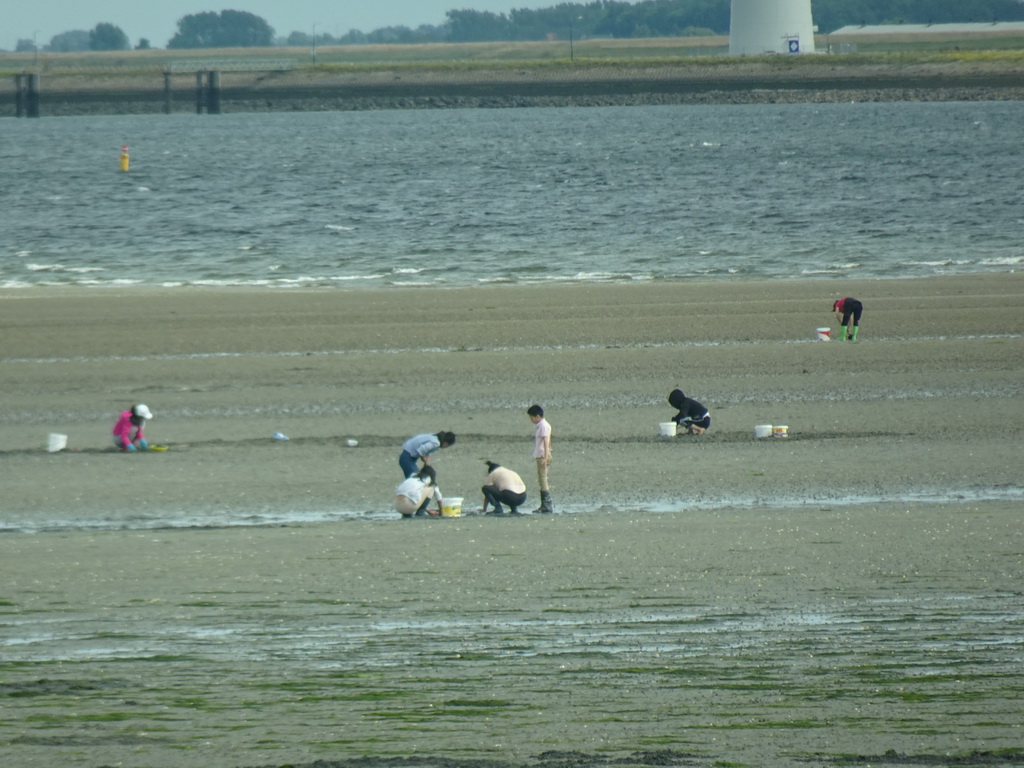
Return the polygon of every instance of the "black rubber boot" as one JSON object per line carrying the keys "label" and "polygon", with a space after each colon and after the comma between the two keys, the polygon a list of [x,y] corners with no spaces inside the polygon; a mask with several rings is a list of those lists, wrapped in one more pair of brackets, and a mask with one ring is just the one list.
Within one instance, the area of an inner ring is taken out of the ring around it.
{"label": "black rubber boot", "polygon": [[553,514],[554,510],[550,491],[541,491],[541,505],[534,512],[534,514]]}

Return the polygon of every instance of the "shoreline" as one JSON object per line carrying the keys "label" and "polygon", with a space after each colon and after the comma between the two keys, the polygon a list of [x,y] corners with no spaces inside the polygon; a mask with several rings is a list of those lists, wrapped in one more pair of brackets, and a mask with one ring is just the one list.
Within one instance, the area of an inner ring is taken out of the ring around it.
{"label": "shoreline", "polygon": [[[219,103],[223,112],[326,111],[417,109],[624,106],[678,104],[825,103],[830,102],[1024,100],[1024,64],[984,61],[882,64],[826,57],[819,62],[791,67],[785,62],[737,61],[644,66],[589,64],[576,67],[526,68],[480,66],[463,71],[381,66],[373,69],[301,69],[279,72],[224,72]],[[165,81],[161,71],[128,76],[115,74],[43,74],[40,87],[42,116],[121,114],[196,113],[197,99],[194,73],[176,74]],[[14,84],[7,78],[0,80],[0,117],[15,115]]]}

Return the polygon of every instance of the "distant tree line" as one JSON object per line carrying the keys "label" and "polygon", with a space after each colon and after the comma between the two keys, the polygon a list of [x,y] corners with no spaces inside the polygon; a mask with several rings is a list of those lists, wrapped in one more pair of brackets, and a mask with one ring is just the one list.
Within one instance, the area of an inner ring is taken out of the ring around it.
{"label": "distant tree line", "polygon": [[[74,30],[64,32],[54,36],[48,44],[41,49],[53,52],[102,51],[126,50],[131,48],[128,37],[120,27],[110,23],[100,23],[92,31]],[[20,52],[30,52],[35,50],[36,44],[34,40],[22,39],[17,42],[15,51]],[[142,39],[137,48],[149,48],[148,41]]]}
{"label": "distant tree line", "polygon": [[[449,10],[446,15],[446,22],[439,26],[421,26],[415,30],[404,27],[390,27],[367,33],[354,30],[336,39],[328,35],[316,36],[319,44],[524,41],[589,37],[635,38],[642,37],[672,37],[729,34],[731,0],[642,0],[636,3],[617,0],[593,0],[581,3],[565,2],[541,9],[514,9],[507,14],[469,10]],[[848,25],[867,25],[900,23],[927,24],[1024,20],[1024,0],[812,0],[812,16],[821,31],[830,32]],[[307,45],[314,42],[311,35],[294,32],[286,39],[289,45]]]}
{"label": "distant tree line", "polygon": [[[232,47],[267,47],[275,44],[274,30],[264,19],[251,13],[231,10],[219,12],[208,12],[186,15],[178,21],[178,30],[166,45],[170,49],[182,49]],[[55,35],[42,50],[52,52],[111,51],[126,50],[131,47],[127,36],[121,28],[109,23],[100,23],[92,31],[73,30]],[[22,39],[17,42],[16,52],[28,52],[35,50],[35,40]],[[142,38],[135,49],[147,49],[151,47],[148,39]]]}
{"label": "distant tree line", "polygon": [[264,19],[249,12],[225,10],[219,13],[209,12],[187,15],[178,21],[178,31],[168,43],[167,48],[172,49],[235,47],[266,47],[274,44],[274,30]]}
{"label": "distant tree line", "polygon": [[[514,9],[507,14],[469,10],[449,10],[442,25],[422,25],[414,30],[403,26],[384,27],[367,33],[354,29],[341,36],[294,31],[278,39],[269,23],[252,13],[227,10],[186,15],[178,21],[178,30],[168,43],[167,48],[299,46],[398,43],[524,41],[592,37],[630,38],[729,34],[731,0],[593,0],[589,2],[564,2],[542,9]],[[1024,21],[1024,0],[812,0],[812,19],[822,32],[831,32],[848,25],[961,23],[965,22]],[[116,25],[103,22],[91,31],[68,31],[55,36],[42,50],[58,52],[94,50],[124,50],[130,47],[127,35]],[[37,47],[34,40],[18,40],[16,51],[32,51]],[[136,48],[150,48],[149,41],[142,38]]]}

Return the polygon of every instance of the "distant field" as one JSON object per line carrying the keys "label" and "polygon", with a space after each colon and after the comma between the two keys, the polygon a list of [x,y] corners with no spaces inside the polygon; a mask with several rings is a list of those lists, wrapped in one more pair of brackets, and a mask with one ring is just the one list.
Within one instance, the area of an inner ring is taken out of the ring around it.
{"label": "distant field", "polygon": [[308,47],[238,48],[191,50],[159,50],[54,54],[46,53],[0,53],[0,70],[56,72],[117,68],[130,69],[162,69],[175,62],[191,60],[216,61],[253,58],[287,60],[297,67],[307,67],[336,64],[346,65],[389,66],[399,64],[428,64],[441,65],[479,63],[569,62],[570,60],[649,59],[725,55],[728,51],[728,37],[688,37],[626,40],[600,39],[573,42],[571,49],[568,40],[537,42],[397,45],[319,46],[314,51]]}
{"label": "distant field", "polygon": [[[92,71],[161,71],[176,62],[200,60],[211,64],[249,59],[280,60],[295,68],[336,65],[373,67],[403,65],[470,66],[474,64],[501,65],[522,65],[582,64],[589,62],[634,62],[675,60],[693,58],[728,58],[728,36],[628,39],[591,39],[574,41],[558,40],[539,42],[397,45],[328,46],[312,48],[243,48],[188,50],[163,50],[74,53],[0,53],[0,74],[34,71],[57,73]],[[939,35],[857,38],[855,50],[848,48],[853,39],[818,34],[815,44],[820,52],[903,53],[966,55],[978,51],[1015,53],[1024,51],[1024,37],[965,36],[954,38]]]}
{"label": "distant field", "polygon": [[853,46],[858,53],[903,53],[949,51],[1024,51],[1024,36],[1000,36],[968,33],[961,35],[942,34],[922,35],[913,34],[876,36],[836,36],[822,35],[816,36],[816,46],[822,51]]}

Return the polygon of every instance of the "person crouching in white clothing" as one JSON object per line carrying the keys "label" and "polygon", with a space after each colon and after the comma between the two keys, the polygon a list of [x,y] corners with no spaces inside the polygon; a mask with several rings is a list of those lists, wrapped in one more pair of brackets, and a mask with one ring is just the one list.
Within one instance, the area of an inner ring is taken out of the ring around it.
{"label": "person crouching in white clothing", "polygon": [[[407,478],[396,487],[394,507],[403,517],[426,516],[440,516],[443,502],[440,490],[436,484],[436,471],[430,465],[423,467],[418,473]],[[437,508],[436,512],[431,512],[427,509],[432,498],[436,501]]]}

